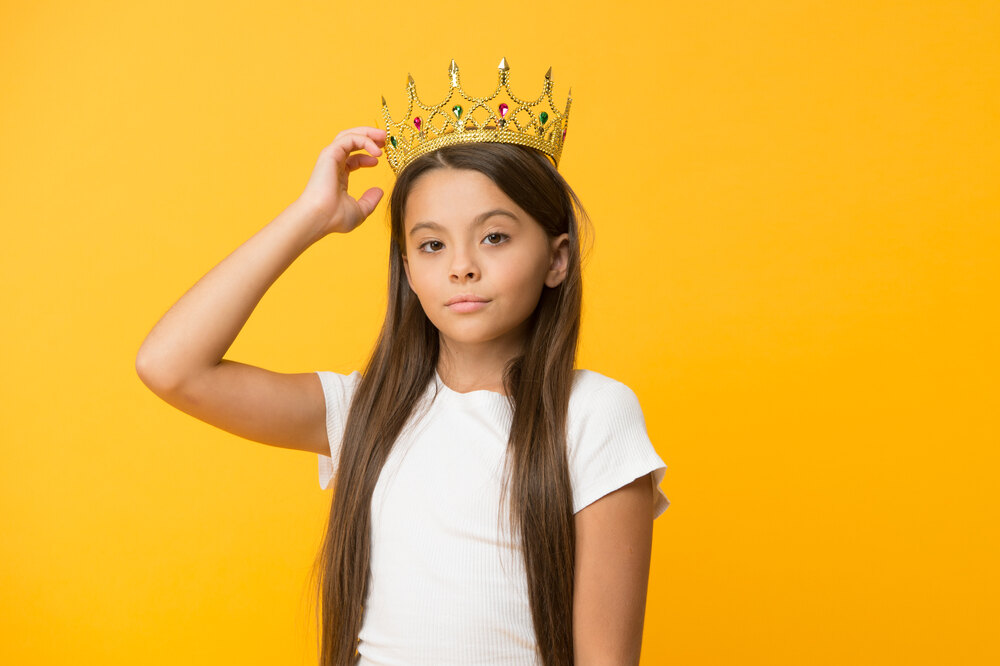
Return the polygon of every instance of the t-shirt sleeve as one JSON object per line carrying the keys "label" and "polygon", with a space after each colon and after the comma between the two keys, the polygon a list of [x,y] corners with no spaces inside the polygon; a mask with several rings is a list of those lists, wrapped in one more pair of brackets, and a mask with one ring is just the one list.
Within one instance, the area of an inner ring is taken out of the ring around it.
{"label": "t-shirt sleeve", "polygon": [[361,379],[360,371],[355,371],[347,375],[329,371],[317,371],[324,393],[326,409],[326,428],[330,451],[330,455],[318,454],[319,485],[323,490],[327,489],[335,473],[349,408],[355,391]]}
{"label": "t-shirt sleeve", "polygon": [[654,486],[653,515],[654,520],[666,510],[670,502],[659,486],[665,475],[666,465],[657,453],[647,434],[644,416],[637,395],[621,381],[600,388],[573,405],[573,416],[568,434],[570,475],[573,489],[573,508],[574,514],[604,496],[651,472]]}

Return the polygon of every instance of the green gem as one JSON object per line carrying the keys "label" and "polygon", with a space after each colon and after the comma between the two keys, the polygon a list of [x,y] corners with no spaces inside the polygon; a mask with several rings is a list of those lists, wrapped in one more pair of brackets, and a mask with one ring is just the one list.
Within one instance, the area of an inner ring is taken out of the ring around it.
{"label": "green gem", "polygon": [[395,148],[397,147],[397,143],[395,138],[394,136],[390,136],[390,141],[393,147]]}
{"label": "green gem", "polygon": [[548,118],[548,114],[544,111],[540,113],[540,119],[543,126],[546,122]]}
{"label": "green gem", "polygon": [[455,105],[452,110],[455,114],[456,118],[460,118],[462,113],[462,107],[459,105]]}

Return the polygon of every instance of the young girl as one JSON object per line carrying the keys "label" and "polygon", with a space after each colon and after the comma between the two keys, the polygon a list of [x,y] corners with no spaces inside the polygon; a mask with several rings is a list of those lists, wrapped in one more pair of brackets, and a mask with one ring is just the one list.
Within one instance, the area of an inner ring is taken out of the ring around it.
{"label": "young girl", "polygon": [[649,440],[637,396],[626,385],[592,370],[574,369],[582,290],[575,195],[546,154],[528,146],[487,141],[446,146],[414,158],[399,172],[390,196],[391,231],[388,309],[381,332],[365,371],[283,374],[222,358],[266,290],[308,246],[328,236],[352,231],[372,213],[384,192],[372,187],[356,200],[346,192],[349,172],[376,165],[388,142],[386,130],[359,126],[343,131],[324,149],[302,194],[284,211],[199,280],[157,323],[140,348],[135,365],[143,382],[160,398],[195,417],[250,440],[318,454],[320,487],[335,483],[326,535],[317,561],[321,666],[482,664],[537,665],[639,664],[654,519],[670,504],[658,487],[666,468]]}

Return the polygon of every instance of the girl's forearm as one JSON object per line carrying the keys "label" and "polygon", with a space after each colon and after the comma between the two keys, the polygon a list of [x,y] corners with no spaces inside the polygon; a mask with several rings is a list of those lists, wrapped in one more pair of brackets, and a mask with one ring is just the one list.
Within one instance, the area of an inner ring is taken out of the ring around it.
{"label": "girl's forearm", "polygon": [[297,199],[269,223],[241,245],[193,285],[158,321],[142,343],[136,358],[136,369],[143,381],[167,388],[177,386],[185,380],[218,364],[269,287],[306,249],[321,237],[321,224],[314,210]]}

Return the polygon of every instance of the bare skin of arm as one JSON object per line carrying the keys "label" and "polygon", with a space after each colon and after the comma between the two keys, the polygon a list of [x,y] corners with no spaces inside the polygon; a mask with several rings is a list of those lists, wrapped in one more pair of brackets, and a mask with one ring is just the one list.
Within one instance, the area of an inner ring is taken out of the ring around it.
{"label": "bare skin of arm", "polygon": [[[136,356],[135,367],[142,382],[161,399],[196,418],[247,439],[276,446],[320,453],[329,453],[325,424],[325,401],[317,373],[280,373],[222,358],[269,287],[312,244],[331,233],[347,233],[361,224],[372,212],[384,193],[380,188],[369,188],[359,200],[346,193],[349,173],[361,167],[374,166],[385,142],[385,131],[367,126],[343,130],[332,143],[323,148],[305,190],[291,205],[204,275],[166,312],[146,336]],[[351,152],[365,149],[369,154]]]}
{"label": "bare skin of arm", "polygon": [[652,513],[653,488],[651,476],[647,474],[581,509],[575,516],[576,542],[576,562],[573,619],[575,664],[579,666],[638,666],[640,655],[652,545],[653,524]]}

